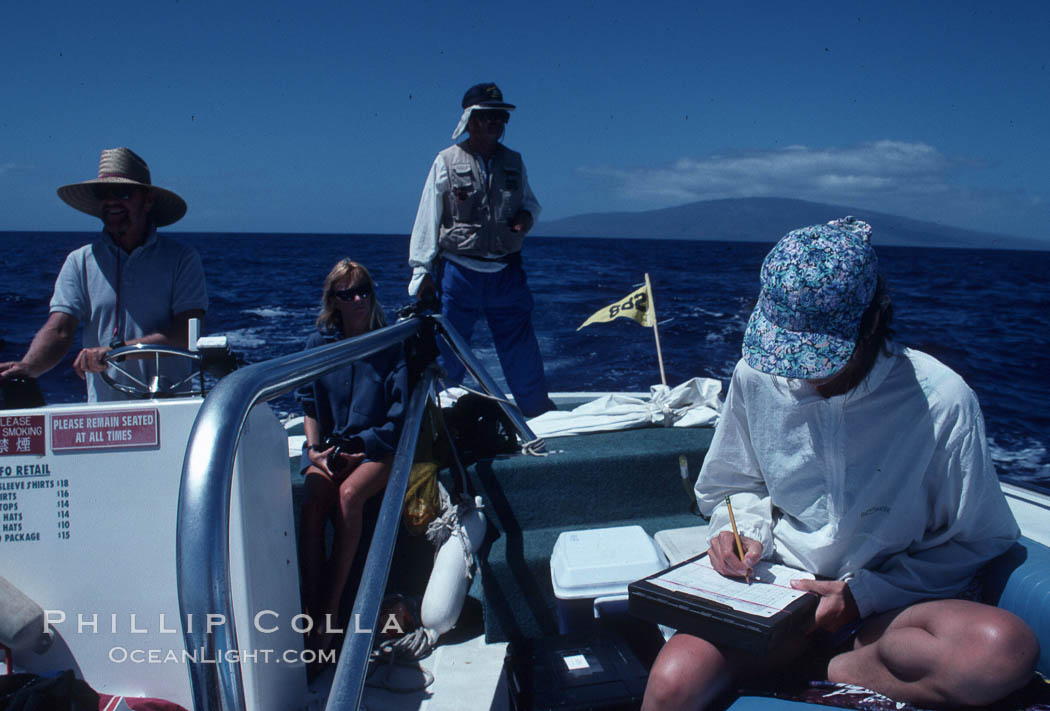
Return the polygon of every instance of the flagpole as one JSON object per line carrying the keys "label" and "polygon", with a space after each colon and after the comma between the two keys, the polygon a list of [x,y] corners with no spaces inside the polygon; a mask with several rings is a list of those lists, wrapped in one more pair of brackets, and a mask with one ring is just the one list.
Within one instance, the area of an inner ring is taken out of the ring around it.
{"label": "flagpole", "polygon": [[655,301],[650,282],[649,274],[645,272],[645,283],[649,301],[649,310],[652,318],[652,322],[662,384],[667,386],[658,332],[656,312],[655,311]]}

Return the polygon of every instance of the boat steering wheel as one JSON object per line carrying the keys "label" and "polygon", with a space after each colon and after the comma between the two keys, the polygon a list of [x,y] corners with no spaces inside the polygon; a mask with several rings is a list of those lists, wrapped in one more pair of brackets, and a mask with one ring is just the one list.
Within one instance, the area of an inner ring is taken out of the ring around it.
{"label": "boat steering wheel", "polygon": [[[176,347],[162,344],[140,344],[116,348],[108,352],[102,357],[101,362],[108,367],[98,374],[107,384],[115,389],[142,399],[147,399],[201,394],[201,389],[177,390],[198,375],[200,367],[201,357],[199,353]],[[159,377],[161,356],[188,359],[196,362],[197,366],[188,376],[174,383],[164,381]],[[120,366],[126,357],[144,358],[151,355],[154,360],[154,374],[149,383],[144,382]],[[117,380],[109,369],[116,371],[126,378],[126,382]]]}

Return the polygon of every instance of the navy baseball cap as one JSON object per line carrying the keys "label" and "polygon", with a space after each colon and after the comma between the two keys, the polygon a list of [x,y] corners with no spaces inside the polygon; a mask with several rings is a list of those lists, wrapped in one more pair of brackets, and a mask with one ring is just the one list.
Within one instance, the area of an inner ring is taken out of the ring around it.
{"label": "navy baseball cap", "polygon": [[462,99],[462,108],[465,109],[472,106],[479,106],[489,108],[511,110],[516,109],[515,105],[504,102],[502,92],[495,83],[480,83],[469,88]]}

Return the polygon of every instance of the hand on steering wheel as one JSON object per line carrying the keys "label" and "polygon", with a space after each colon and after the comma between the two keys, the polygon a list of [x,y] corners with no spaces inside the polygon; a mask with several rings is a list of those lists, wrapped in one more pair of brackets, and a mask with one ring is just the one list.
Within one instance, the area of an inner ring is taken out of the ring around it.
{"label": "hand on steering wheel", "polygon": [[[107,367],[99,373],[102,379],[116,390],[145,399],[183,395],[201,395],[200,390],[180,391],[178,389],[197,375],[201,358],[199,353],[176,347],[163,344],[139,344],[111,349],[101,357],[99,362]],[[174,383],[163,382],[159,376],[160,368],[160,360],[162,356],[188,359],[197,362],[197,368],[186,377]],[[155,373],[149,384],[144,382],[120,366],[126,357],[145,357],[150,355],[154,357]],[[114,369],[126,378],[127,382],[118,381],[111,373]]]}

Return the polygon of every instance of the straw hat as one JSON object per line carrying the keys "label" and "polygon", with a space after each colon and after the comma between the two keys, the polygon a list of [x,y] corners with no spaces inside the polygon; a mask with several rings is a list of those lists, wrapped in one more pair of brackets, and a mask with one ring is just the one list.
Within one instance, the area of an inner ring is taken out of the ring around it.
{"label": "straw hat", "polygon": [[152,216],[154,224],[159,227],[175,223],[185,215],[187,206],[184,200],[174,192],[155,186],[151,182],[149,167],[144,160],[128,148],[120,147],[102,151],[97,178],[89,181],[62,186],[57,191],[59,197],[72,207],[88,214],[101,218],[101,201],[96,192],[97,186],[108,184],[133,185],[151,189],[154,197]]}

